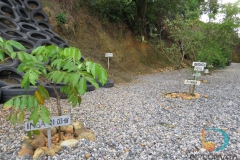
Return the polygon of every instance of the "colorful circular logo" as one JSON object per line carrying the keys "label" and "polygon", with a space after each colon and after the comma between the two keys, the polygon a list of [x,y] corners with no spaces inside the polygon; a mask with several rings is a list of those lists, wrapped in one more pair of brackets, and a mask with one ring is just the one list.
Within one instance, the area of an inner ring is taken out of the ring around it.
{"label": "colorful circular logo", "polygon": [[[215,151],[220,151],[227,147],[227,146],[229,142],[229,137],[228,135],[224,130],[216,128],[204,128],[206,129],[202,129],[202,144],[205,149],[210,152]],[[209,131],[220,132],[223,138],[223,142],[221,146],[220,147],[216,147],[214,142],[210,141],[206,142],[205,139],[205,137],[207,133],[207,131]]]}

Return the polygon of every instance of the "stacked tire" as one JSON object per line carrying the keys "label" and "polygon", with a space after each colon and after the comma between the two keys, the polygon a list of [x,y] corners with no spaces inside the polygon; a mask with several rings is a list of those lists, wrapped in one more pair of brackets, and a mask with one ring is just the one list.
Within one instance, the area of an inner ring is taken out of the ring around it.
{"label": "stacked tire", "polygon": [[[0,0],[0,35],[3,39],[8,40],[14,40],[20,43],[26,48],[25,52],[29,53],[38,46],[49,45],[53,44],[63,48],[68,47],[68,43],[57,34],[53,31],[52,27],[48,23],[48,16],[42,10],[42,6],[39,0]],[[10,96],[5,96],[5,94],[12,95],[16,95],[11,93],[6,93],[13,91],[17,95],[26,94],[26,91],[18,86],[3,82],[6,80],[6,75],[2,74],[4,69],[9,73],[8,78],[16,79],[17,85],[20,84],[23,74],[17,73],[16,69],[19,63],[17,59],[12,59],[9,57],[7,57],[7,61],[0,65],[0,91],[1,97],[5,97],[0,100],[0,103],[4,103]],[[110,80],[107,81],[111,83],[104,86],[113,86],[113,82]],[[93,90],[91,85],[88,83],[88,91]],[[62,98],[66,98],[66,95],[63,95]],[[32,89],[28,92],[32,94]],[[18,74],[17,79],[15,76]],[[81,59],[84,60],[84,57]],[[20,79],[19,74],[21,77]]]}

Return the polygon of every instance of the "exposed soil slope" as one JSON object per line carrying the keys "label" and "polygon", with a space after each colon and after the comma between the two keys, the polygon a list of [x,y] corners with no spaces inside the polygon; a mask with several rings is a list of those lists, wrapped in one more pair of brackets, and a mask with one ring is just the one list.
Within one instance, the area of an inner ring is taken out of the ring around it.
{"label": "exposed soil slope", "polygon": [[169,63],[164,55],[162,55],[153,47],[147,43],[142,42],[129,30],[128,26],[121,24],[114,24],[108,23],[103,25],[103,23],[98,20],[97,15],[91,14],[89,10],[83,5],[77,7],[70,12],[66,12],[67,19],[67,23],[58,26],[56,15],[64,11],[61,7],[61,4],[54,1],[40,0],[43,6],[43,9],[49,17],[49,24],[53,27],[55,32],[62,36],[70,45],[79,48],[84,56],[98,62],[106,68],[107,68],[107,58],[105,58],[105,53],[110,52],[114,54],[114,58],[110,58],[110,69],[108,70],[109,78],[113,79],[116,83],[130,81],[134,75],[162,71]]}

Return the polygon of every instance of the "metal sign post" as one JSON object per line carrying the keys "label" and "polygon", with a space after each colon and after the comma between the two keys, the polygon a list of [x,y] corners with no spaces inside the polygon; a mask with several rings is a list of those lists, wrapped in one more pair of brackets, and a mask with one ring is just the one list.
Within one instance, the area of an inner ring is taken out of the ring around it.
{"label": "metal sign post", "polygon": [[194,90],[196,85],[200,85],[200,81],[197,81],[197,76],[198,78],[201,74],[198,72],[203,71],[204,71],[204,69],[206,66],[206,62],[193,62],[192,66],[194,66],[194,71],[197,71],[195,72],[197,73],[193,74],[194,78],[194,80],[186,80],[185,79],[184,84],[190,84],[189,93],[189,94],[193,95],[194,94]]}
{"label": "metal sign post", "polygon": [[109,69],[109,58],[111,57],[113,57],[113,53],[105,53],[105,57],[107,57],[108,59],[108,71]]}

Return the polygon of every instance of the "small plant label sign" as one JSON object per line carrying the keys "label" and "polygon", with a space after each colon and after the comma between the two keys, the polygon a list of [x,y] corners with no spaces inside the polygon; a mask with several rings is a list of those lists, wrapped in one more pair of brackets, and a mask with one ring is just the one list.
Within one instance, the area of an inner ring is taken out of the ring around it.
{"label": "small plant label sign", "polygon": [[105,53],[105,57],[108,58],[108,71],[109,69],[109,58],[112,57],[113,57],[113,53]]}
{"label": "small plant label sign", "polygon": [[200,85],[200,81],[194,80],[186,80],[185,79],[184,84],[196,85]]}
{"label": "small plant label sign", "polygon": [[34,127],[33,122],[33,121],[26,122],[25,125],[25,130],[28,131],[34,130],[43,129],[47,128],[48,142],[48,147],[51,148],[51,127],[61,126],[68,125],[71,123],[70,115],[62,115],[64,116],[60,116],[52,117],[50,120],[50,124],[47,124],[45,123],[40,119]]}
{"label": "small plant label sign", "polygon": [[204,66],[195,66],[194,69],[196,71],[204,71]]}
{"label": "small plant label sign", "polygon": [[206,67],[206,62],[193,62],[192,66],[196,67],[197,66],[202,67]]}
{"label": "small plant label sign", "polygon": [[34,127],[33,122],[34,121],[25,122],[25,130],[28,131],[42,129],[54,127],[59,126],[69,125],[71,122],[70,115],[62,115],[64,116],[60,116],[52,117],[50,120],[50,124],[47,124],[45,123],[40,119]]}
{"label": "small plant label sign", "polygon": [[105,53],[105,57],[113,57],[113,53]]}

